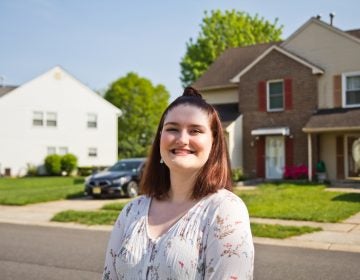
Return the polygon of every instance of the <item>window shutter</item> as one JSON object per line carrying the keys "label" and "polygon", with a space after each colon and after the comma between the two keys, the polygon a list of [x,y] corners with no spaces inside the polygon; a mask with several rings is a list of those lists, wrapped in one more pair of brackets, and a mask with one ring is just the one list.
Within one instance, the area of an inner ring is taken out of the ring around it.
{"label": "window shutter", "polygon": [[337,136],[336,139],[336,165],[337,179],[344,179],[344,143],[343,136]]}
{"label": "window shutter", "polygon": [[293,166],[294,150],[293,152],[294,143],[293,138],[286,137],[285,144],[285,166]]}
{"label": "window shutter", "polygon": [[334,108],[337,108],[342,107],[342,95],[341,88],[342,86],[341,75],[334,75],[333,78],[333,92]]}
{"label": "window shutter", "polygon": [[265,178],[265,137],[261,135],[257,141],[257,149],[256,168],[256,173],[258,178]]}
{"label": "window shutter", "polygon": [[293,106],[292,99],[292,79],[285,79],[284,82],[285,100],[285,110],[292,110]]}
{"label": "window shutter", "polygon": [[258,84],[258,106],[259,111],[264,112],[266,111],[266,82],[264,81],[260,81]]}

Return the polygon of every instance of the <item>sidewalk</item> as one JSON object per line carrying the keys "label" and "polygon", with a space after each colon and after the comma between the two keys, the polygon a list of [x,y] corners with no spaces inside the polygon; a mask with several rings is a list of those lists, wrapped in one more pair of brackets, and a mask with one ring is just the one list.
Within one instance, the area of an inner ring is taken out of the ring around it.
{"label": "sidewalk", "polygon": [[[297,247],[354,252],[360,253],[360,212],[341,223],[321,223],[301,221],[268,219],[251,218],[251,222],[261,223],[287,225],[321,227],[322,231],[289,238],[283,240],[277,239],[254,237],[254,242],[258,244],[262,244]],[[96,210],[100,208],[105,204],[113,202],[124,201],[123,199],[111,200],[96,200],[83,198],[85,199],[64,200],[23,206],[4,206],[0,205],[0,223],[11,223],[29,225],[49,226],[95,230],[110,231],[113,226],[89,226],[72,223],[68,223],[50,222],[51,218],[57,213],[66,210]],[[360,190],[356,190],[351,192],[360,192]]]}

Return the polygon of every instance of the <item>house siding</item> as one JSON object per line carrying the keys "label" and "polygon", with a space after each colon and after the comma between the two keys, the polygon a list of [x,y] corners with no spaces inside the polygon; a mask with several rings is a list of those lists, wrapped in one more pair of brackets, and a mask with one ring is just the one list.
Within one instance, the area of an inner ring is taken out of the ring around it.
{"label": "house siding", "polygon": [[[313,75],[309,68],[276,51],[272,51],[242,77],[239,86],[239,109],[243,116],[243,131],[244,171],[249,176],[256,176],[258,174],[257,167],[259,164],[256,149],[256,138],[250,134],[252,130],[260,128],[289,127],[294,143],[293,152],[293,156],[285,155],[285,158],[291,158],[294,165],[307,164],[307,138],[302,129],[317,107],[317,76]],[[276,80],[277,79],[291,79],[292,93],[291,91],[292,105],[292,109],[279,112],[260,112],[258,106],[259,102],[257,93],[258,89],[258,85],[260,81]],[[313,148],[314,155],[316,152]],[[316,162],[315,156],[313,161]]]}
{"label": "house siding", "polygon": [[238,90],[236,86],[235,88],[229,89],[209,90],[202,90],[200,91],[203,97],[208,103],[213,104],[219,104],[234,103],[238,103]]}
{"label": "house siding", "polygon": [[[113,164],[117,159],[117,122],[119,110],[65,72],[60,67],[56,67],[51,70],[23,85],[15,90],[0,98],[0,125],[1,129],[0,144],[0,172],[4,173],[4,168],[10,168],[13,176],[25,175],[27,170],[27,164],[36,165],[42,165],[47,154],[47,147],[66,147],[69,153],[77,155],[79,166],[107,166]],[[57,114],[57,127],[33,126],[33,111],[52,112]],[[87,113],[95,113],[97,117],[97,129],[87,128]],[[97,148],[98,157],[93,158],[88,156],[88,150],[91,146]]]}
{"label": "house siding", "polygon": [[306,27],[287,40],[282,45],[282,47],[305,58],[315,64],[321,66],[325,71],[324,75],[319,80],[319,89],[318,93],[319,97],[319,108],[331,108],[338,107],[337,100],[334,100],[334,88],[336,85],[333,81],[335,75],[339,75],[345,72],[360,71],[360,41],[357,39],[351,39],[343,33],[335,31],[325,23],[319,22],[316,20],[312,20]]}

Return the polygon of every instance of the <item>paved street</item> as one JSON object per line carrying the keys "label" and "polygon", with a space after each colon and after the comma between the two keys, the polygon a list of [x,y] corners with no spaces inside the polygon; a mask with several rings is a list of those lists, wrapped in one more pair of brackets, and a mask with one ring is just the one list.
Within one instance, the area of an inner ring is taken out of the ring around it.
{"label": "paved street", "polygon": [[[0,223],[0,268],[2,280],[37,280],[42,279],[51,280],[100,279],[104,257],[105,249],[110,231],[94,230],[70,229],[64,228],[20,225]],[[256,244],[255,280],[269,280],[290,279],[295,280],[324,279],[328,280],[337,279],[360,279],[360,254],[356,253],[316,250],[302,248],[262,245]]]}

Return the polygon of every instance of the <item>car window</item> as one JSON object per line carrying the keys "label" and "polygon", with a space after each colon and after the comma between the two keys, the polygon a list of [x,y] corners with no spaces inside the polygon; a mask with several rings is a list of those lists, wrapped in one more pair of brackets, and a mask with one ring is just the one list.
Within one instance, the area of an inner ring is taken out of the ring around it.
{"label": "car window", "polygon": [[109,171],[136,171],[137,169],[141,163],[142,162],[132,161],[119,161],[113,166],[109,168]]}

